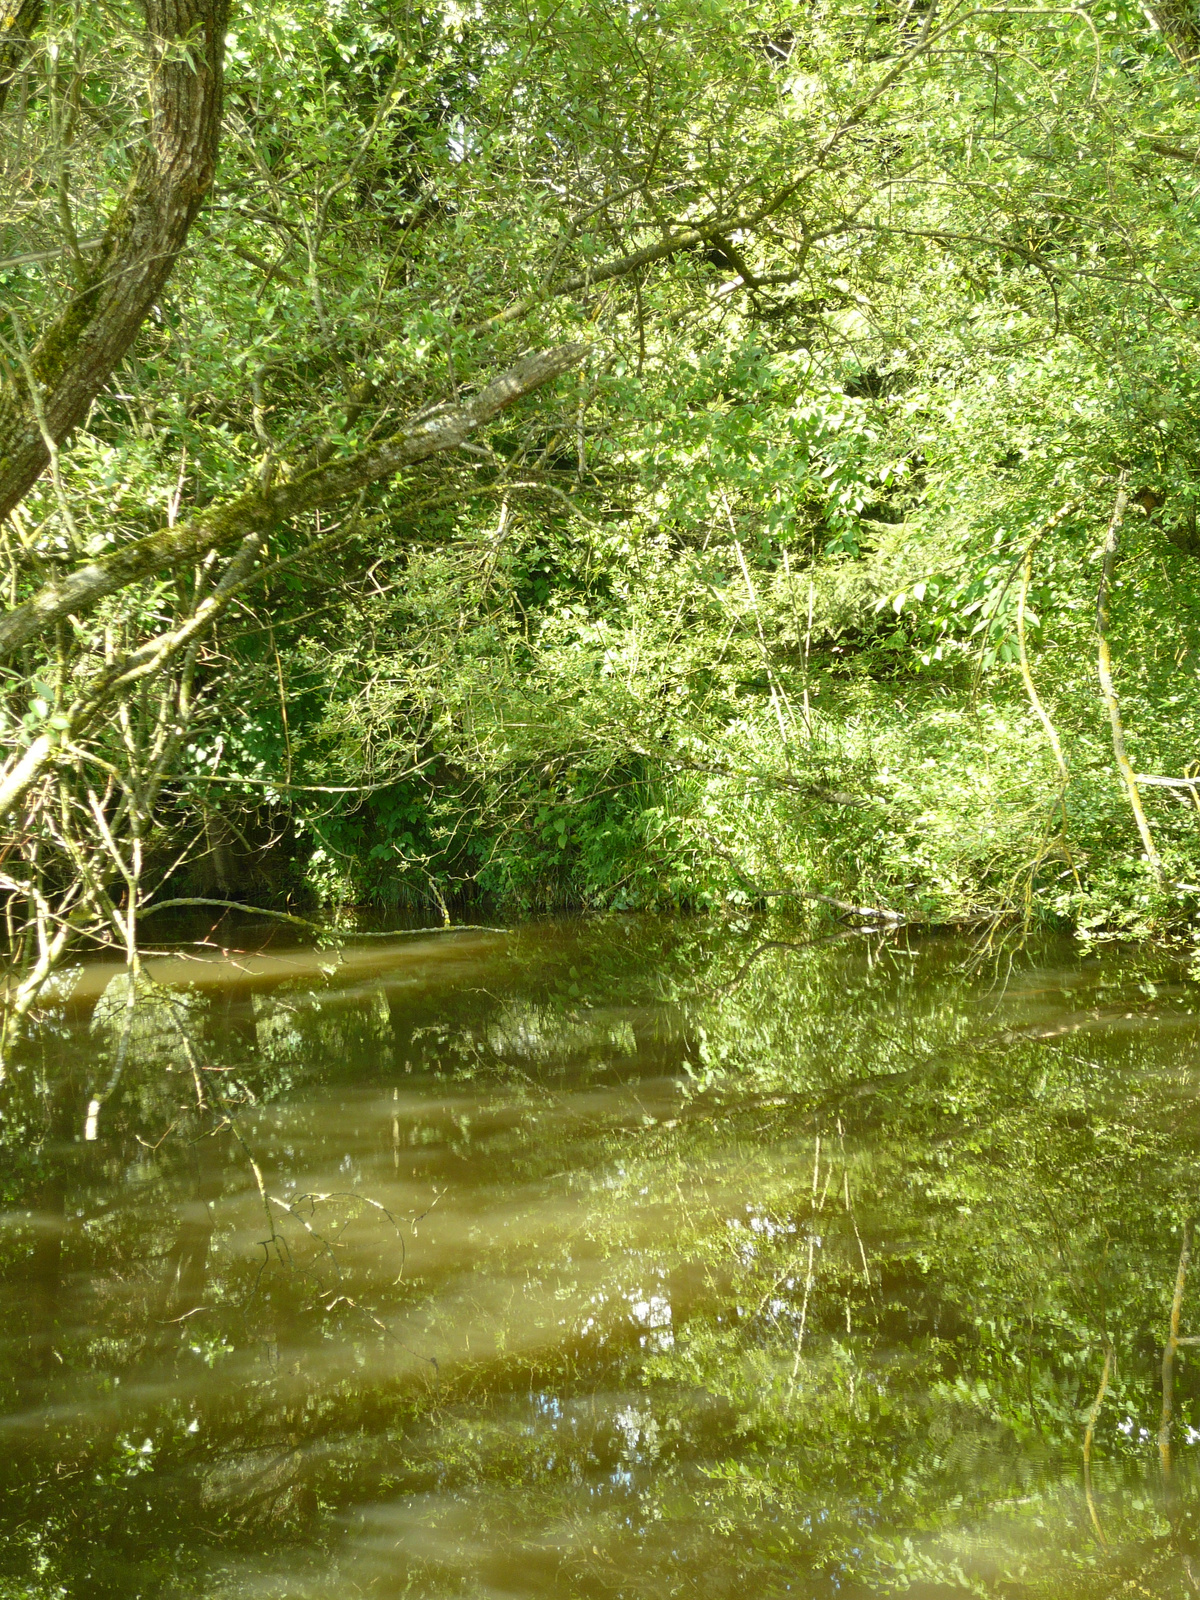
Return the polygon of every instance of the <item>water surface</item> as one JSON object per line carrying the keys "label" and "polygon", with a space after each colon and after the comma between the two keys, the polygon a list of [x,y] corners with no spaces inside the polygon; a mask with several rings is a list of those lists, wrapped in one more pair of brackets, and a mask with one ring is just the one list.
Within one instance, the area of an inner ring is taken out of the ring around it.
{"label": "water surface", "polygon": [[[618,918],[294,949],[243,932],[238,950],[191,947],[149,961],[132,1010],[120,969],[95,966],[70,974],[9,1066],[4,1093],[0,1462],[0,1596],[311,1600],[471,1597],[1050,1596],[1200,1595],[1200,1360],[1185,1342],[1164,1362],[1186,1228],[1199,1204],[1196,985],[1176,957],[1044,944],[1017,954],[950,937],[856,936],[816,944],[761,926]],[[1176,1334],[1200,1335],[1200,1302],[1184,1272]]]}

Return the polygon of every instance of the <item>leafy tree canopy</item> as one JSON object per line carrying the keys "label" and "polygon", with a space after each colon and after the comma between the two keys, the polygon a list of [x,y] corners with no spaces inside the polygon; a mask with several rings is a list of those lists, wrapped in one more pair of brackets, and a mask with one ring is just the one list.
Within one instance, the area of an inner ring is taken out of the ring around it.
{"label": "leafy tree canopy", "polygon": [[1194,370],[1197,35],[1183,9],[662,5],[277,5],[226,12],[217,0],[135,6],[9,5],[4,14],[0,498],[4,505],[4,880],[24,966],[19,1011],[72,942],[86,935],[136,950],[138,916],[170,899],[305,893],[325,901],[633,905],[816,896],[924,920],[1020,914],[1096,928],[1177,926],[1196,904]]}

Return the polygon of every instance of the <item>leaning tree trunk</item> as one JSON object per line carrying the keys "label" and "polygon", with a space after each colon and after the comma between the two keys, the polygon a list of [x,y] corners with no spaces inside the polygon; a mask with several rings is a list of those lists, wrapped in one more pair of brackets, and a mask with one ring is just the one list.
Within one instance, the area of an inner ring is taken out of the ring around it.
{"label": "leaning tree trunk", "polygon": [[42,0],[0,0],[0,113],[4,109],[9,89],[28,52],[32,34],[39,22],[43,8]]}
{"label": "leaning tree trunk", "polygon": [[[149,57],[150,133],[128,190],[71,301],[59,317],[41,333],[31,354],[30,371],[10,374],[0,393],[0,518],[17,506],[49,461],[49,441],[55,445],[84,420],[92,402],[130,346],[169,276],[215,174],[220,128],[224,40],[228,21],[228,0],[143,0]],[[39,8],[23,5],[10,13],[24,19]],[[4,56],[0,51],[0,80],[4,79]]]}

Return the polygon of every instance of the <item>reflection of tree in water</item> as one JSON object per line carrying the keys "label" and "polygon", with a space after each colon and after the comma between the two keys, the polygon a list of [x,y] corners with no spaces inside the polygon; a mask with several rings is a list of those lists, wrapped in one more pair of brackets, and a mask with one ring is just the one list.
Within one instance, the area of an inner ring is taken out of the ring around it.
{"label": "reflection of tree in water", "polygon": [[[1196,1554],[1194,1300],[1185,1280],[1170,1368],[1172,1478],[1164,1493],[1159,1454],[1164,1359],[1194,1166],[1188,991],[1165,960],[1030,968],[994,991],[958,969],[958,946],[882,942],[744,959],[761,939],[650,929],[647,954],[626,927],[523,950],[524,976],[505,966],[424,1005],[412,982],[301,983],[149,1005],[92,1142],[79,1139],[85,1105],[110,1078],[114,1029],[59,1013],[12,1084],[10,1208],[38,1218],[8,1231],[3,1256],[17,1288],[5,1361],[11,1447],[1,1468],[11,1524],[52,1530],[52,1581],[72,1595],[153,1593],[168,1567],[174,1591],[291,1593],[263,1551],[308,1550],[305,1593],[333,1595],[347,1573],[365,1592],[503,1590],[649,1596],[680,1580],[702,1595],[889,1590],[1046,1594],[1185,1593]],[[43,1549],[18,1536],[4,1561],[29,1594]],[[339,1579],[317,1554],[335,1540]]]}
{"label": "reflection of tree in water", "polygon": [[203,1311],[214,1226],[213,1205],[222,1198],[230,1155],[228,1130],[216,1125],[192,1143],[193,1179],[190,1196],[178,1202],[179,1225],[174,1241],[165,1256],[155,1320],[166,1326],[181,1325]]}

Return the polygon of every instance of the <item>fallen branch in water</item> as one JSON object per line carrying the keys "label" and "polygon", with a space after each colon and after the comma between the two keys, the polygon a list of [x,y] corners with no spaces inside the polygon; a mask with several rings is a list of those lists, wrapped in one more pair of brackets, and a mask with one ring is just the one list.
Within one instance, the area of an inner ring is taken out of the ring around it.
{"label": "fallen branch in water", "polygon": [[860,916],[887,922],[895,926],[909,926],[925,920],[885,908],[856,905],[816,891],[779,889],[764,892],[769,896],[792,897],[817,901],[830,906],[843,914]]}
{"label": "fallen branch in water", "polygon": [[508,933],[510,929],[485,925],[459,925],[449,924],[411,929],[403,929],[375,932],[340,929],[292,914],[243,903],[203,897],[182,897],[144,906],[141,910],[142,917],[164,910],[192,907],[210,907],[278,920],[325,936],[334,935],[339,938],[390,939],[467,931],[485,931],[495,933]]}

